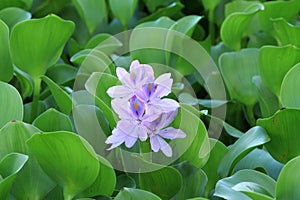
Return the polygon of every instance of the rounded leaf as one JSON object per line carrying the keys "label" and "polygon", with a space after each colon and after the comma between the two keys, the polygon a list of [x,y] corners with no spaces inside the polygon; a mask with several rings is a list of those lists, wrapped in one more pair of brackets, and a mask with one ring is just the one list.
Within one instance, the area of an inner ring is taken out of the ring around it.
{"label": "rounded leaf", "polygon": [[10,39],[11,45],[11,54],[13,62],[18,68],[27,73],[34,78],[36,78],[41,75],[45,74],[47,68],[56,63],[60,56],[62,52],[64,46],[67,41],[72,34],[74,29],[74,23],[70,21],[63,20],[57,16],[53,15],[50,15],[40,19],[33,19],[24,21],[17,24],[12,30]]}
{"label": "rounded leaf", "polygon": [[[10,56],[9,49],[9,29],[7,25],[1,20],[0,20],[0,59],[1,57],[0,69],[1,73],[0,74],[0,81],[3,81],[8,82],[12,79],[13,75],[13,67]],[[0,14],[0,19],[1,19],[1,15]]]}

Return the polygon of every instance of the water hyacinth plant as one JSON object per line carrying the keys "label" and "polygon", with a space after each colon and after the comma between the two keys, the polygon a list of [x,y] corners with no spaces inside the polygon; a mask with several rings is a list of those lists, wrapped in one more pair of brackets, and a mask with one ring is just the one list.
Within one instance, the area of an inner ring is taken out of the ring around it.
{"label": "water hyacinth plant", "polygon": [[112,135],[107,138],[106,143],[108,144],[112,144],[109,150],[121,145],[124,141],[127,148],[131,148],[139,138],[142,142],[150,138],[151,149],[155,152],[161,151],[168,157],[172,156],[172,150],[168,143],[163,139],[168,139],[172,140],[178,138],[184,138],[185,134],[182,130],[171,127],[167,127],[175,118],[178,111],[179,105],[175,100],[167,98],[163,98],[171,92],[171,88],[173,81],[170,73],[163,74],[155,79],[153,70],[151,66],[146,64],[141,64],[136,60],[131,63],[129,74],[124,68],[118,67],[116,69],[117,75],[122,84],[120,85],[109,88],[107,92],[113,99],[111,104],[113,109],[118,115],[120,119],[116,127],[112,132]]}

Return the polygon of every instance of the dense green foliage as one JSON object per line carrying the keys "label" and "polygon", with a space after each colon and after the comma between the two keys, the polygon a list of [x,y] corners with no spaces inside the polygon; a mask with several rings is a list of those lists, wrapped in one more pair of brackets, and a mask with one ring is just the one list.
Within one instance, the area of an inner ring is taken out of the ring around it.
{"label": "dense green foliage", "polygon": [[[118,200],[161,199],[216,199],[295,200],[299,199],[300,170],[300,123],[300,51],[299,0],[284,1],[220,0],[62,0],[0,0],[0,199],[114,199]],[[131,62],[136,59],[143,63],[153,64],[156,76],[170,70],[174,80],[170,97],[180,102],[180,109],[172,126],[186,132],[186,138],[169,142],[175,151],[173,158],[165,158],[161,152],[150,154],[145,146],[134,145],[130,150],[123,145],[110,153],[105,141],[116,125],[117,117],[111,107],[111,98],[106,94],[107,89],[119,83],[116,73],[116,67],[128,68]],[[210,67],[216,71],[206,74]],[[224,117],[215,115],[226,111]]]}

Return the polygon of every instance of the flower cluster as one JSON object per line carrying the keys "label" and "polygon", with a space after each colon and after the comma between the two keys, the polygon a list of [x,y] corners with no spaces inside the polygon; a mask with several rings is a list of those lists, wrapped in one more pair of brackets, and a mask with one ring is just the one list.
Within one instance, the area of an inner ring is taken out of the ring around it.
{"label": "flower cluster", "polygon": [[173,80],[170,73],[166,73],[161,75],[155,79],[153,70],[151,65],[141,64],[136,60],[131,63],[129,74],[124,68],[117,67],[116,72],[119,79],[122,85],[113,86],[107,90],[108,95],[113,98],[111,104],[113,109],[119,116],[120,120],[112,132],[112,135],[107,138],[106,143],[108,144],[112,144],[108,151],[124,143],[127,148],[131,148],[139,138],[140,141],[146,141],[149,136],[150,139],[151,149],[155,152],[162,151],[166,156],[171,157],[172,155],[172,150],[169,144],[163,138],[172,140],[178,138],[183,138],[186,136],[184,132],[179,129],[168,127],[177,115],[179,106],[178,102],[168,98],[162,98],[170,93]]}

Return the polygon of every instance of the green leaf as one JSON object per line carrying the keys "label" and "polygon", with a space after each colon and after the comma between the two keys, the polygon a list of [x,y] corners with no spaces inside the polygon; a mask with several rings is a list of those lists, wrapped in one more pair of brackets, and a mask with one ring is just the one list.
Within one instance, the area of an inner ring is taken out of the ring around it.
{"label": "green leaf", "polygon": [[141,200],[139,199],[148,200],[161,200],[161,198],[160,198],[154,194],[144,190],[129,188],[124,188],[123,190],[118,193],[118,195],[113,199],[116,200],[129,200],[127,199],[136,200]]}
{"label": "green leaf", "polygon": [[257,89],[257,93],[260,109],[263,118],[264,117],[269,117],[273,115],[279,108],[279,102],[277,96],[273,93],[264,85],[263,84],[260,76],[254,76],[252,80]]}
{"label": "green leaf", "polygon": [[121,23],[123,27],[127,27],[129,24],[132,18],[138,2],[137,0],[129,0],[125,1],[113,0],[109,0],[109,5],[112,12],[114,16],[118,18]]}
{"label": "green leaf", "polygon": [[271,178],[263,173],[248,169],[244,169],[246,170],[241,170],[236,173],[230,177],[225,178],[221,180],[217,183],[214,195],[225,199],[229,199],[236,200],[240,199],[247,200],[251,200],[250,195],[248,197],[248,193],[261,197],[254,199],[261,200],[269,200],[274,199],[275,193],[275,188],[276,182]]}
{"label": "green leaf", "polygon": [[216,100],[202,99],[198,99],[192,96],[191,94],[187,93],[184,92],[179,95],[178,98],[181,103],[187,104],[191,106],[200,105],[207,108],[215,108],[223,105],[227,103],[227,101],[223,100]]}
{"label": "green leaf", "polygon": [[274,31],[274,36],[280,46],[284,46],[290,44],[297,47],[300,47],[300,41],[298,37],[297,37],[300,33],[300,27],[295,26],[289,23],[283,18],[279,18],[277,19],[273,19]]}
{"label": "green leaf", "polygon": [[221,142],[217,140],[214,139],[210,139],[210,143],[211,149],[210,156],[207,162],[202,168],[202,169],[205,173],[207,177],[207,183],[205,189],[205,197],[209,197],[212,190],[214,189],[217,182],[220,178],[217,171],[220,162],[223,157],[228,151],[227,147]]}
{"label": "green leaf", "polygon": [[9,29],[7,25],[1,20],[1,16],[0,18],[0,44],[1,42],[0,51],[0,59],[1,57],[0,69],[1,73],[0,74],[0,81],[3,81],[8,82],[12,79],[13,75],[13,67],[9,51],[10,51],[9,44]]}
{"label": "green leaf", "polygon": [[231,99],[237,100],[242,103],[249,106],[253,106],[258,100],[255,86],[252,82],[252,77],[258,74],[258,49],[252,49],[244,49],[239,52],[230,52],[222,54],[219,60],[219,67],[225,83],[229,92]]}
{"label": "green leaf", "polygon": [[257,13],[264,9],[263,5],[259,3],[258,2],[255,6],[251,6],[247,11],[233,13],[226,17],[223,23],[222,24],[220,32],[223,42],[229,47],[235,50],[239,50],[241,47],[241,39],[247,35],[251,30],[250,29],[250,24],[254,18]]}
{"label": "green leaf", "polygon": [[13,62],[18,68],[27,73],[34,79],[36,79],[41,75],[45,74],[46,70],[58,60],[63,50],[65,44],[69,38],[72,34],[74,29],[74,23],[70,21],[66,21],[54,15],[50,15],[40,19],[34,19],[28,20],[21,22],[14,26],[13,30],[12,30],[10,39],[11,45],[11,54]]}
{"label": "green leaf", "polygon": [[111,129],[110,131],[109,126],[104,114],[99,108],[94,105],[78,105],[74,107],[73,112],[74,125],[79,135],[80,135],[88,141],[93,147],[96,152],[100,155],[105,155],[107,146],[105,145],[106,136],[111,134]]}
{"label": "green leaf", "polygon": [[267,132],[271,139],[271,141],[265,145],[270,154],[278,161],[282,163],[286,163],[291,159],[295,157],[300,155],[300,148],[297,144],[298,139],[299,141],[299,136],[298,131],[300,128],[299,120],[300,120],[300,109],[283,109],[275,113],[272,117],[258,120],[256,125],[262,126]]}
{"label": "green leaf", "polygon": [[31,96],[33,92],[33,81],[31,77],[27,74],[15,67],[15,73],[16,77],[18,80],[20,84],[22,92],[22,96],[24,99]]}
{"label": "green leaf", "polygon": [[60,109],[63,113],[68,115],[71,113],[73,105],[71,97],[60,87],[54,82],[52,80],[45,76],[42,76],[41,78],[48,86],[56,102]]}
{"label": "green leaf", "polygon": [[0,3],[0,10],[4,9],[2,8],[11,7],[17,7],[26,9],[30,9],[30,8],[32,4],[33,0],[1,0]]}
{"label": "green leaf", "polygon": [[108,55],[111,55],[114,51],[122,46],[122,44],[118,39],[113,36],[109,34],[103,33],[93,36],[86,45],[86,49],[92,49],[96,48],[98,51],[102,51],[104,53]]}
{"label": "green leaf", "polygon": [[175,168],[167,166],[165,167],[155,171],[144,173],[140,173],[139,176],[139,182],[140,188],[154,193],[161,197],[163,199],[169,199],[175,195],[180,189],[182,184],[182,176]]}
{"label": "green leaf", "polygon": [[105,0],[87,0],[89,1],[83,0],[72,0],[73,3],[80,16],[85,23],[88,29],[90,35],[92,34],[99,25],[107,19],[107,10]]}
{"label": "green leaf", "polygon": [[[27,123],[32,123],[33,120],[31,119],[32,111],[33,110],[32,107],[32,102],[24,104],[24,116],[23,121]],[[44,112],[45,111],[47,110],[46,105],[44,101],[38,101],[38,105],[37,114],[38,115]]]}
{"label": "green leaf", "polygon": [[300,49],[295,47],[291,45],[288,45],[283,47],[269,46],[265,46],[260,49],[259,54],[259,68],[260,74],[263,84],[279,97],[282,81],[287,72],[297,63],[300,61]]}
{"label": "green leaf", "polygon": [[274,30],[273,23],[271,19],[275,19],[281,17],[291,23],[295,23],[297,18],[300,4],[299,5],[300,2],[296,0],[291,0],[293,1],[276,1],[266,2],[262,5],[264,5],[264,10],[260,11],[258,15],[260,24],[262,29],[266,32],[270,34],[274,34]]}
{"label": "green leaf", "polygon": [[0,198],[3,199],[8,199],[8,197],[9,193],[18,173],[22,168],[27,161],[29,156],[17,153],[11,153],[6,156],[0,161],[0,173],[3,179],[4,180],[0,180]]}
{"label": "green leaf", "polygon": [[284,165],[276,161],[266,150],[256,148],[252,151],[237,163],[233,171],[236,172],[243,169],[258,169],[256,168],[262,169],[270,176],[275,180],[277,179],[280,172],[283,166]]}
{"label": "green leaf", "polygon": [[4,21],[11,31],[14,26],[14,25],[22,21],[30,19],[32,15],[31,14],[31,13],[26,11],[19,8],[13,7],[8,7],[10,8],[6,8],[0,11],[0,19]]}
{"label": "green leaf", "polygon": [[156,9],[160,7],[164,7],[168,5],[175,0],[155,0],[157,1],[149,0],[145,0],[142,2],[144,2],[150,12],[153,13]]}
{"label": "green leaf", "polygon": [[300,157],[296,157],[288,162],[284,167],[279,175],[276,187],[276,199],[280,200],[293,199],[297,199],[300,195],[299,187],[298,187],[300,183],[299,177]]}
{"label": "green leaf", "polygon": [[298,63],[292,68],[288,71],[284,78],[282,82],[280,94],[282,105],[283,106],[285,107],[300,108],[300,104],[299,99],[300,99],[300,95],[298,91],[296,85],[297,87],[300,83],[300,63]]}
{"label": "green leaf", "polygon": [[90,145],[82,138],[74,133],[62,131],[51,132],[36,134],[27,141],[28,145],[33,152],[43,170],[62,187],[63,187],[65,199],[72,199],[76,195],[84,190],[95,181],[99,171],[99,162],[96,154]]}
{"label": "green leaf", "polygon": [[75,78],[77,74],[78,69],[70,65],[64,64],[59,64],[51,67],[47,70],[46,76],[48,77],[56,83],[60,85],[63,84],[67,83],[73,80],[75,80]]}
{"label": "green leaf", "polygon": [[98,156],[100,167],[100,169],[97,177],[93,184],[83,191],[80,195],[80,196],[85,197],[92,197],[100,195],[111,196],[114,190],[116,183],[116,175],[114,170],[112,166],[107,160],[100,156]]}
{"label": "green leaf", "polygon": [[0,128],[2,127],[8,122],[12,120],[22,120],[23,118],[23,104],[22,99],[18,91],[12,86],[6,83],[0,81],[0,103],[1,101],[0,108],[0,112],[1,116],[0,119]]}
{"label": "green leaf", "polygon": [[198,196],[203,196],[204,194],[205,186],[208,180],[208,179],[206,175],[201,169],[194,166],[194,165],[187,163],[189,162],[185,162],[177,165],[174,167],[181,173],[183,182],[182,181],[182,186],[179,191],[172,199],[176,200],[176,199],[180,200]]}
{"label": "green leaf", "polygon": [[193,15],[189,15],[181,18],[173,25],[172,30],[174,30],[182,33],[188,36],[191,36],[197,24],[202,18],[202,16]]}
{"label": "green leaf", "polygon": [[118,78],[112,75],[105,73],[100,73],[94,72],[87,81],[85,85],[86,90],[91,94],[96,96],[102,100],[108,107],[111,107],[111,101],[112,99],[108,96],[107,91],[110,87],[121,84]]}
{"label": "green leaf", "polygon": [[202,0],[202,2],[204,6],[205,10],[207,10],[214,11],[215,7],[219,5],[222,0]]}
{"label": "green leaf", "polygon": [[266,132],[262,127],[256,126],[247,131],[244,135],[239,138],[229,149],[229,150],[224,156],[219,165],[218,169],[218,173],[222,178],[227,176],[231,174],[234,167],[238,161],[239,161],[247,154],[256,147],[266,143],[271,140],[270,139]]}
{"label": "green leaf", "polygon": [[118,176],[117,177],[117,181],[115,190],[118,191],[120,191],[127,187],[128,188],[136,188],[136,183],[134,179],[128,175],[126,174],[122,174]]}
{"label": "green leaf", "polygon": [[67,131],[72,131],[72,126],[71,121],[67,115],[63,114],[52,108],[49,109],[40,115],[34,120],[33,125],[40,129],[41,130],[47,132],[54,131],[58,131],[62,130]]}
{"label": "green leaf", "polygon": [[156,20],[162,17],[172,17],[178,13],[182,10],[184,6],[180,1],[177,1],[170,4],[166,7],[160,8],[155,12],[150,15],[143,18],[136,23],[138,24],[150,21]]}
{"label": "green leaf", "polygon": [[2,158],[8,154],[14,152],[25,154],[29,156],[29,158],[26,164],[20,171],[12,187],[11,194],[17,199],[43,199],[47,193],[55,187],[55,183],[44,173],[33,154],[25,142],[35,133],[40,130],[31,125],[16,121],[7,123],[0,131],[0,158]]}
{"label": "green leaf", "polygon": [[176,140],[175,145],[176,143],[176,148],[178,152],[184,152],[180,159],[181,162],[188,161],[197,167],[201,167],[207,162],[209,155],[210,150],[208,136],[206,128],[203,122],[198,118],[200,117],[196,115],[189,110],[194,108],[184,104],[180,104],[180,108],[178,114],[173,123],[175,127],[180,129],[186,133],[186,137],[182,139]]}

